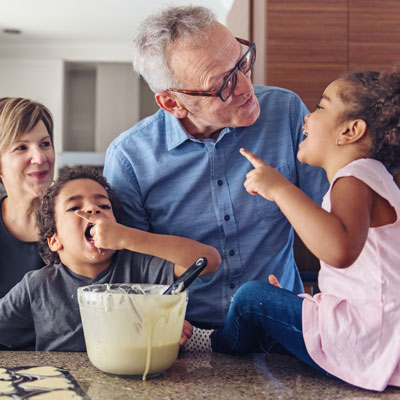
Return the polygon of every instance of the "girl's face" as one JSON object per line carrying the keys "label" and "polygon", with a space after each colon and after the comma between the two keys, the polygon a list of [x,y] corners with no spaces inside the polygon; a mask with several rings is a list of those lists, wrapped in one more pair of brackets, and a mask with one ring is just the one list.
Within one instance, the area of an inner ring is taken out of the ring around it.
{"label": "girl's face", "polygon": [[325,90],[314,112],[305,116],[305,123],[303,126],[303,132],[306,137],[300,144],[297,156],[300,162],[325,168],[333,152],[337,150],[336,140],[339,136],[340,132],[342,132],[346,124],[341,118],[345,110],[345,105],[339,96],[339,92],[347,83],[340,79],[331,83]]}
{"label": "girl's face", "polygon": [[[112,208],[112,206],[107,193],[103,186],[91,179],[76,179],[68,182],[63,186],[55,200],[55,219],[57,232],[49,239],[49,246],[53,251],[57,251],[62,262],[73,270],[74,265],[80,268],[90,268],[94,264],[102,265],[109,262],[113,253],[112,249],[99,251],[88,237],[89,224],[86,220],[74,214],[76,210],[80,210],[106,218],[115,221],[115,217]],[[74,271],[79,272],[75,267]]]}
{"label": "girl's face", "polygon": [[0,156],[0,176],[8,195],[15,193],[21,194],[28,197],[38,197],[50,184],[53,178],[55,155],[49,134],[43,122],[39,121],[31,131],[21,133],[13,144],[4,152]]}

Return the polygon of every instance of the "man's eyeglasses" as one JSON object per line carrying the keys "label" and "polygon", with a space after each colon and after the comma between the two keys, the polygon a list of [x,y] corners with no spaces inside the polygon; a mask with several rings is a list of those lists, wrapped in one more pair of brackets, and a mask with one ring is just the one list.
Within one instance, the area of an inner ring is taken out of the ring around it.
{"label": "man's eyeglasses", "polygon": [[237,71],[240,70],[243,74],[247,74],[253,66],[256,59],[256,44],[244,39],[236,38],[237,41],[242,44],[250,47],[234,68],[229,75],[225,80],[219,90],[215,91],[184,90],[178,89],[168,89],[168,91],[183,93],[188,95],[197,96],[219,97],[223,102],[227,100],[232,94],[236,86],[237,80]]}

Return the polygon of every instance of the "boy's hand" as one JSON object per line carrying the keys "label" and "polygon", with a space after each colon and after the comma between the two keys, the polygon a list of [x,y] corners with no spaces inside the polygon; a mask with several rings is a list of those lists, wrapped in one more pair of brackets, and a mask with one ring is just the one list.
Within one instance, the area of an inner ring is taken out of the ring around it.
{"label": "boy's hand", "polygon": [[182,334],[180,342],[180,345],[183,346],[187,343],[187,341],[192,335],[193,331],[193,327],[189,322],[185,320],[184,322]]}
{"label": "boy's hand", "polygon": [[268,165],[258,157],[251,152],[241,147],[240,153],[253,165],[254,169],[247,173],[245,183],[244,181],[244,186],[248,193],[254,195],[258,194],[270,201],[274,201],[276,191],[283,185],[287,184],[287,180],[276,170]]}
{"label": "boy's hand", "polygon": [[124,226],[119,224],[113,220],[100,215],[92,214],[79,210],[75,210],[75,214],[86,221],[94,225],[90,230],[90,233],[93,239],[95,246],[100,249],[105,249],[118,250],[124,248],[122,244]]}
{"label": "boy's hand", "polygon": [[268,279],[270,284],[280,288],[282,288],[282,287],[277,279],[275,275],[271,274],[272,275],[269,275]]}

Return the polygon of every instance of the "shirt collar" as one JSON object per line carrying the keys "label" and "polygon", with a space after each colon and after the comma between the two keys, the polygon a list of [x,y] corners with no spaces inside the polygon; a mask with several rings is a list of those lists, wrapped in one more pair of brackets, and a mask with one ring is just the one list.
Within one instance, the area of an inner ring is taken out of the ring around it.
{"label": "shirt collar", "polygon": [[168,112],[164,111],[166,124],[165,123],[166,129],[166,133],[167,145],[168,151],[170,151],[177,147],[181,144],[187,140],[192,138],[187,134],[182,125],[179,119],[175,117]]}
{"label": "shirt collar", "polygon": [[[183,127],[179,119],[164,110],[166,125],[165,123],[166,129],[167,147],[169,152],[188,140],[191,140],[195,142],[201,143],[207,141],[207,139],[203,140],[194,138],[187,133]],[[234,128],[224,128],[221,132],[216,142],[220,141],[224,135],[232,130]]]}

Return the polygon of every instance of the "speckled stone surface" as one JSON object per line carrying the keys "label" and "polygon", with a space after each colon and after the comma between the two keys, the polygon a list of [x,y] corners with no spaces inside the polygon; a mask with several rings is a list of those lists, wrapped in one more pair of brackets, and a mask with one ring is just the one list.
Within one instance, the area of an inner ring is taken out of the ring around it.
{"label": "speckled stone surface", "polygon": [[381,393],[362,390],[316,371],[291,356],[255,354],[243,357],[236,357],[218,354],[189,353],[181,354],[173,366],[159,377],[144,381],[130,377],[117,376],[103,373],[91,364],[85,353],[23,352],[0,351],[0,367],[35,366],[52,366],[65,368],[71,373],[92,400],[133,399],[227,399],[231,400],[240,399],[291,399],[295,400],[308,399],[327,399],[366,400],[373,399],[400,400],[400,389],[392,387]]}

